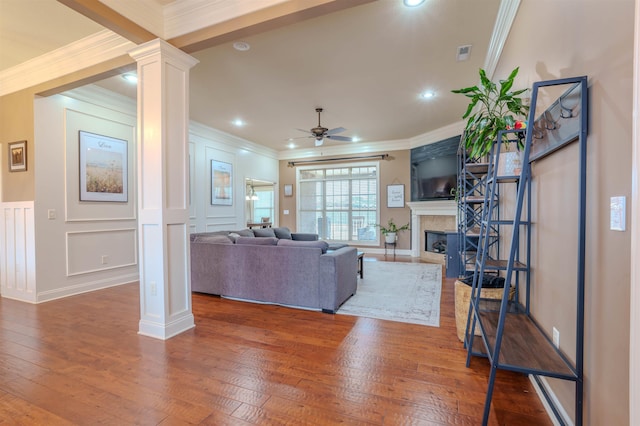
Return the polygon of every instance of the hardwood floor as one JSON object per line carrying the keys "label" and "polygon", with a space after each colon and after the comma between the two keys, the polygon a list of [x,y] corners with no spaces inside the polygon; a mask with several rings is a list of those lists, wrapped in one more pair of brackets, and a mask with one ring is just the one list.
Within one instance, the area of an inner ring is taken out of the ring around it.
{"label": "hardwood floor", "polygon": [[[233,301],[197,294],[192,298],[197,327],[165,342],[138,335],[139,296],[137,283],[35,305],[0,298],[0,423],[57,425],[130,424],[169,425],[308,425],[353,424],[388,425],[480,425],[489,371],[486,359],[474,359],[470,368],[465,367],[466,352],[455,335],[453,279],[444,280],[439,328]],[[551,423],[526,376],[499,371],[492,407],[491,425],[550,425]],[[367,263],[384,257],[365,255],[365,278]],[[397,256],[396,261],[411,260]]]}

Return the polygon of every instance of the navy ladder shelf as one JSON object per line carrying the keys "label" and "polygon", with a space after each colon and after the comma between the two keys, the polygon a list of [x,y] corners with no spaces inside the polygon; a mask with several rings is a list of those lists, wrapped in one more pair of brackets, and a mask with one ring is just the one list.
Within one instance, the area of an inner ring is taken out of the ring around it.
{"label": "navy ladder shelf", "polygon": [[[462,277],[473,274],[475,261],[478,250],[482,213],[486,200],[486,195],[489,164],[478,159],[468,157],[463,134],[458,152],[458,240],[459,255],[460,263],[459,270]],[[497,230],[494,231],[489,238],[489,247],[495,254],[499,249],[499,240]]]}
{"label": "navy ladder shelf", "polygon": [[[541,376],[575,382],[575,425],[581,426],[583,421],[584,277],[585,253],[586,178],[587,95],[587,77],[578,77],[538,82],[533,85],[530,112],[522,159],[522,170],[518,176],[499,176],[500,153],[504,149],[502,139],[508,131],[499,132],[497,140],[492,149],[487,171],[485,198],[481,214],[478,250],[474,260],[474,271],[465,342],[468,367],[473,356],[487,357],[491,366],[483,419],[483,426],[488,423],[497,370],[502,369],[531,375],[541,388],[543,395],[560,423],[565,423],[540,380]],[[530,277],[531,203],[531,164],[559,149],[567,143],[579,143],[578,201],[577,224],[578,243],[576,285],[576,341],[575,360],[571,360],[560,350],[554,346],[548,333],[542,328],[531,314],[530,303],[531,282]],[[498,187],[508,183],[515,184],[517,196],[513,218],[501,219],[496,212],[499,204]],[[509,226],[511,235],[506,260],[494,259],[488,254],[492,231]],[[486,299],[482,297],[483,278],[488,271],[498,271],[505,279],[501,299]],[[563,85],[569,87],[552,105],[536,118],[536,106],[540,88],[561,89]],[[568,99],[577,100],[574,112],[567,104]],[[576,132],[568,134],[557,130],[563,127]],[[532,143],[538,144],[532,149]],[[476,336],[476,328],[480,335]]]}

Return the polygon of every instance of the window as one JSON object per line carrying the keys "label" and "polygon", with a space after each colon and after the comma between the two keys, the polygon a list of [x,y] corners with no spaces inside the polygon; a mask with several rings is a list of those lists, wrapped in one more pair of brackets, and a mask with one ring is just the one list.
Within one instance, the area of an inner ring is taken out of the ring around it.
{"label": "window", "polygon": [[321,239],[347,242],[370,243],[377,243],[377,230],[376,226],[378,215],[378,164],[360,164],[356,165],[333,166],[327,167],[302,168],[298,170],[298,201],[299,205],[298,218],[298,232],[308,232],[317,233]]}
{"label": "window", "polygon": [[273,186],[268,187],[255,187],[255,193],[259,199],[253,201],[253,222],[258,223],[262,221],[262,218],[269,218],[266,222],[272,222],[274,218],[274,192]]}
{"label": "window", "polygon": [[248,223],[259,223],[266,222],[273,223],[275,216],[275,196],[274,183],[247,178],[245,181],[246,205],[246,219]]}

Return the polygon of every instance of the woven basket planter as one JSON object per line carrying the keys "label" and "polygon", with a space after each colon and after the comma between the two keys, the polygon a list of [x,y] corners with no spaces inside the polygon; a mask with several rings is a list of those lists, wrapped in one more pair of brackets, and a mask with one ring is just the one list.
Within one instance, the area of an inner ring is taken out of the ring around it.
{"label": "woven basket planter", "polygon": [[[460,341],[464,343],[464,339],[468,316],[471,293],[471,286],[468,285],[456,279],[455,286],[455,314],[457,335]],[[483,288],[481,291],[481,298],[488,299],[501,299],[503,294],[503,288]],[[509,301],[513,299],[515,292],[515,288],[511,286],[509,297]],[[476,323],[475,335],[479,336],[480,334],[479,326]]]}

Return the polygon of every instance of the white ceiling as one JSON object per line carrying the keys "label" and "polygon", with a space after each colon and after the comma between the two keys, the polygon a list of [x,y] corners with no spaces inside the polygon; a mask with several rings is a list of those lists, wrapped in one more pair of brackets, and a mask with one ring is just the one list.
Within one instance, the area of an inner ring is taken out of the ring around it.
{"label": "white ceiling", "polygon": [[[228,43],[191,54],[201,62],[191,70],[190,116],[192,120],[280,151],[288,150],[289,139],[304,136],[297,128],[309,129],[317,125],[316,107],[323,107],[322,125],[329,128],[345,126],[344,136],[358,136],[362,141],[350,144],[408,139],[459,121],[467,103],[466,98],[449,92],[453,89],[476,84],[478,68],[483,67],[500,0],[428,0],[418,8],[405,8],[400,0],[380,0],[312,19],[243,39],[251,45],[250,51],[238,52]],[[0,0],[0,71],[99,31],[102,27],[54,0]],[[463,62],[456,61],[457,46],[472,44],[470,60]],[[312,148],[315,142],[309,137],[292,141],[300,148]],[[421,99],[418,94],[426,90],[435,91],[436,97],[429,100]],[[247,124],[239,129],[230,123],[238,117]],[[325,139],[325,146],[346,144]],[[111,82],[104,85],[118,90]],[[127,94],[133,96],[134,91],[129,89]]]}

